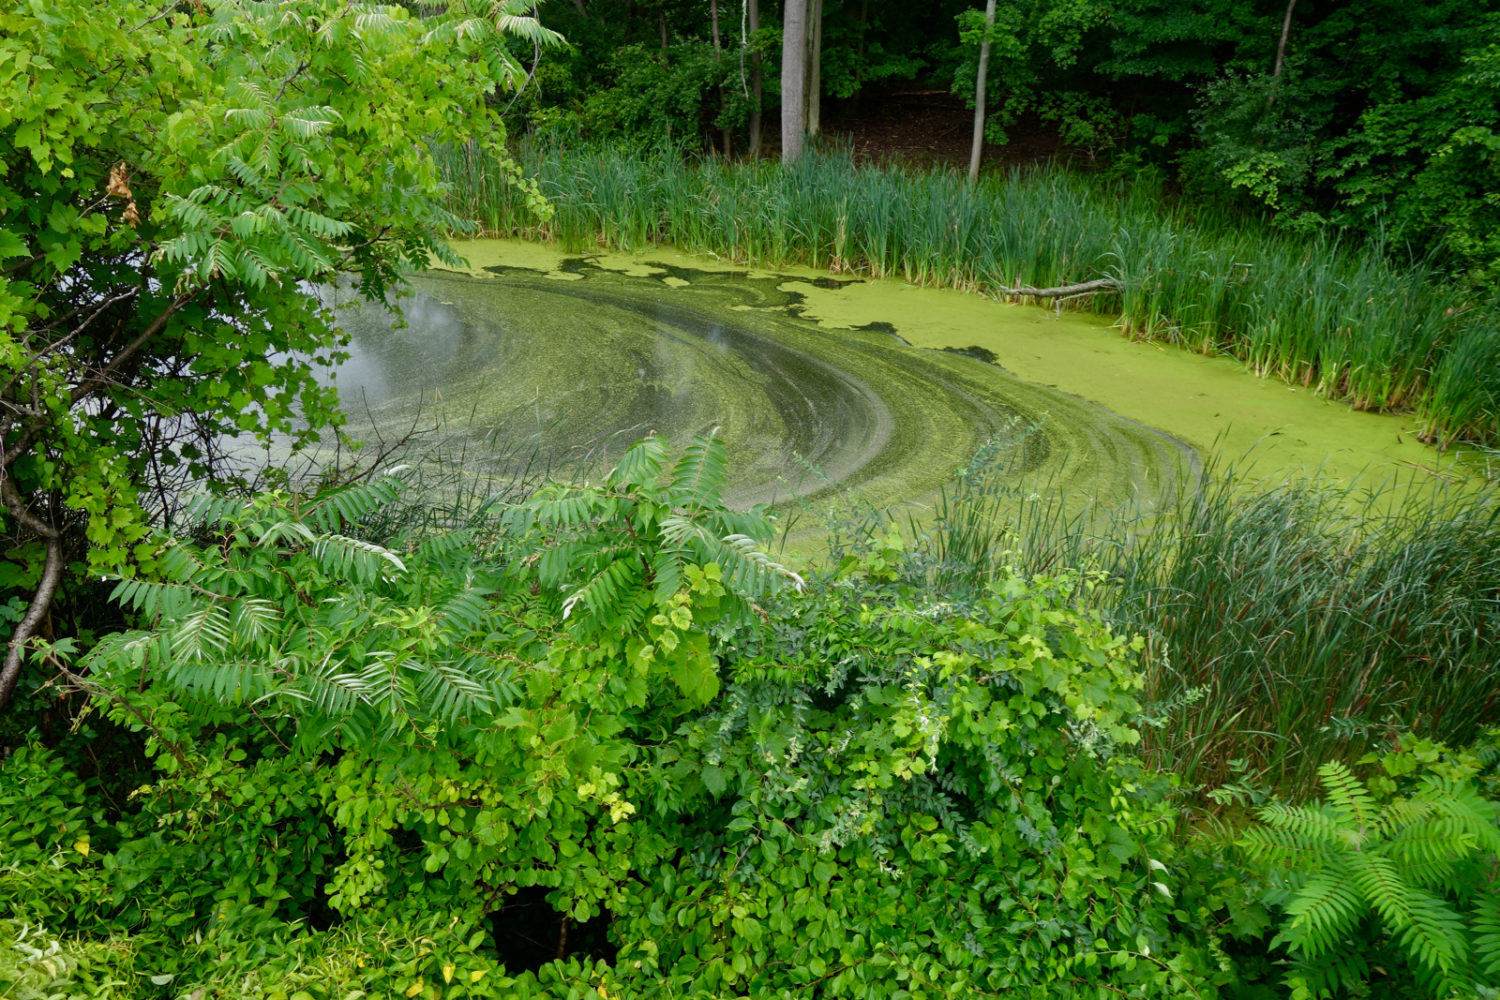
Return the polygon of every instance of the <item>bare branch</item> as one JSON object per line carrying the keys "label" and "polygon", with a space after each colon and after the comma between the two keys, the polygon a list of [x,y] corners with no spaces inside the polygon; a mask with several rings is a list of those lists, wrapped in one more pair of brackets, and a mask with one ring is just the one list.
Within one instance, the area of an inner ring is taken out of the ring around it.
{"label": "bare branch", "polygon": [[[46,535],[46,558],[41,577],[27,611],[13,632],[3,664],[0,668],[0,710],[8,703],[19,680],[26,649],[45,619],[61,579],[64,563],[60,533],[49,527],[50,535]],[[10,486],[10,479],[5,479],[4,486]],[[9,492],[15,493],[12,485]]]}
{"label": "bare branch", "polygon": [[107,384],[113,375],[154,336],[162,330],[173,315],[196,296],[201,289],[195,288],[174,297],[166,309],[162,312],[128,344],[94,375],[82,381],[71,390],[71,400],[75,403]]}

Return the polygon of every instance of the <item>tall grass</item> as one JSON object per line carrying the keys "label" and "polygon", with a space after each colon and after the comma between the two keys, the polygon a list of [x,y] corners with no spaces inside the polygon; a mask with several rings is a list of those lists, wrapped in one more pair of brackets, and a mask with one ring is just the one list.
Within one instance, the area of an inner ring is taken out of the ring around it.
{"label": "tall grass", "polygon": [[1092,308],[1116,311],[1131,336],[1172,342],[1197,352],[1233,354],[1261,375],[1307,386],[1363,409],[1416,411],[1422,438],[1445,448],[1460,439],[1500,441],[1500,309],[1446,283],[1424,263],[1397,264],[1381,247],[1348,246],[1328,237],[1297,238],[1234,220],[1227,214],[1174,206],[1154,181],[1109,181],[1056,169],[990,175],[974,186],[950,170],[915,172],[855,162],[849,152],[814,153],[790,169],[763,162],[687,161],[677,151],[628,152],[612,149],[526,147],[520,161],[556,207],[553,219],[538,224],[504,174],[468,148],[443,153],[456,213],[477,220],[487,234],[559,241],[569,248],[638,249],[661,243],[759,266],[803,265],[1003,296],[1019,284],[1046,287],[1108,276],[1118,280],[1121,293],[1092,298]]}
{"label": "tall grass", "polygon": [[[1331,758],[1348,760],[1408,732],[1463,745],[1500,718],[1500,499],[1472,489],[1332,486],[1307,478],[1269,486],[1246,482],[1231,468],[1208,470],[1202,488],[1147,516],[1137,511],[1080,509],[1023,473],[1026,435],[990,441],[955,479],[929,516],[908,521],[903,579],[933,599],[964,603],[1009,569],[1030,575],[1077,567],[1098,575],[1088,598],[1120,632],[1144,636],[1143,665],[1155,724],[1144,729],[1147,752],[1193,784],[1217,785],[1245,771],[1288,792],[1315,788],[1317,767]],[[888,548],[892,514],[859,522],[867,552]]]}
{"label": "tall grass", "polygon": [[1105,599],[1109,615],[1124,628],[1148,635],[1147,671],[1152,695],[1165,702],[1201,689],[1202,699],[1171,716],[1151,740],[1170,760],[1209,781],[1225,779],[1230,760],[1241,759],[1279,784],[1310,788],[1318,765],[1332,756],[1349,756],[1408,729],[1461,744],[1500,718],[1500,506],[1475,494],[1410,491],[1396,500],[1384,489],[1364,492],[1301,481],[1245,492],[1228,475],[1178,505],[1167,520],[1123,550]]}

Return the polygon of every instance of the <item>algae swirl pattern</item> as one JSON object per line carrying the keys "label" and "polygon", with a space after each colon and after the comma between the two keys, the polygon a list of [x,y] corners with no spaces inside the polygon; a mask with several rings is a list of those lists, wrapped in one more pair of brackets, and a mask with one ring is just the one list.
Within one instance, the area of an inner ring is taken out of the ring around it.
{"label": "algae swirl pattern", "polygon": [[988,438],[1034,426],[1017,469],[1075,497],[1157,503],[1197,470],[1195,453],[1180,441],[1062,392],[1013,378],[998,364],[956,353],[913,348],[882,323],[855,330],[826,329],[800,316],[796,279],[650,263],[646,275],[626,274],[573,257],[558,272],[497,265],[478,273],[434,272],[415,278],[402,329],[377,309],[355,309],[344,317],[352,355],[335,377],[349,412],[391,427],[412,420],[418,409],[456,435],[446,447],[481,465],[486,456],[532,454],[555,470],[586,473],[652,431],[680,440],[718,428],[733,458],[732,501],[743,504],[814,497],[839,488],[880,506],[929,498]]}

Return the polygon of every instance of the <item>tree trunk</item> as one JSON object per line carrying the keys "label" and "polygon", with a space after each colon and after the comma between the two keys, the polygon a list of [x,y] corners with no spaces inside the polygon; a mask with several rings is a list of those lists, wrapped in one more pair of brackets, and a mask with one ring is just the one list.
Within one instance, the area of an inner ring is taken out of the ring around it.
{"label": "tree trunk", "polygon": [[0,479],[0,492],[17,525],[33,532],[44,541],[46,555],[42,572],[27,610],[15,628],[0,668],[0,710],[8,704],[19,681],[29,644],[40,632],[60,583],[64,566],[62,532],[44,519],[29,512],[6,467],[4,479]]}
{"label": "tree trunk", "polygon": [[1120,283],[1115,278],[1102,278],[1073,284],[1044,288],[1039,288],[1019,284],[1005,291],[1009,294],[1020,296],[1040,298],[1067,298],[1084,295],[1117,292],[1121,291]]}
{"label": "tree trunk", "polygon": [[1284,67],[1284,58],[1294,11],[1297,0],[1288,0],[1286,11],[1276,54],[1270,90],[1268,94],[1267,107],[1273,106],[1276,96],[1276,87]]}
{"label": "tree trunk", "polygon": [[[716,90],[721,116],[726,109],[722,79],[722,51],[720,29],[718,0],[710,0],[711,26],[712,40],[715,58]],[[721,126],[721,135],[723,146],[723,152],[726,158],[731,155],[731,132],[727,126]]]}
{"label": "tree trunk", "polygon": [[666,18],[665,9],[662,8],[658,10],[659,18],[660,45],[663,52],[667,51],[669,47],[669,42],[668,27]]}
{"label": "tree trunk", "polygon": [[823,0],[810,0],[810,13],[807,94],[807,133],[814,138],[820,134],[821,74],[821,56],[823,9]]}
{"label": "tree trunk", "polygon": [[[757,158],[761,152],[763,124],[762,115],[763,85],[762,65],[760,52],[756,50],[750,53],[751,75],[751,91],[752,109],[750,119],[749,154],[752,159]],[[749,32],[752,37],[759,31],[759,7],[758,0],[746,0]]]}
{"label": "tree trunk", "polygon": [[1273,82],[1278,79],[1282,72],[1284,64],[1284,58],[1294,11],[1297,0],[1289,0],[1284,19],[1281,35],[1277,49],[1273,72]]}
{"label": "tree trunk", "polygon": [[971,183],[977,179],[981,159],[986,113],[986,89],[988,64],[991,48],[991,38],[993,31],[996,13],[996,0],[987,0],[985,16],[985,33],[981,43],[975,86],[975,113],[972,145],[968,176]]}
{"label": "tree trunk", "polygon": [[801,158],[805,128],[806,62],[808,39],[808,0],[785,0],[781,76],[781,129],[782,163],[788,165],[794,164]]}

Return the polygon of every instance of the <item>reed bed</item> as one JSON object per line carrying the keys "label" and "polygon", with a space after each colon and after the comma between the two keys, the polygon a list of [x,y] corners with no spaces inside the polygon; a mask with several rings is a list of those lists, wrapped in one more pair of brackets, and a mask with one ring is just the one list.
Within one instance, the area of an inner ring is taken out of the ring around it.
{"label": "reed bed", "polygon": [[556,208],[552,219],[539,223],[504,173],[471,148],[448,150],[442,155],[456,214],[475,220],[490,235],[557,241],[572,249],[608,248],[629,251],[663,243],[763,268],[798,265],[1006,296],[1022,284],[1041,288],[1112,276],[1121,290],[1072,305],[1117,313],[1128,335],[1239,358],[1258,374],[1311,388],[1362,409],[1414,411],[1422,438],[1445,449],[1457,441],[1500,442],[1500,306],[1450,284],[1427,262],[1397,263],[1385,248],[1279,234],[1217,212],[1174,205],[1151,178],[1127,184],[1055,169],[991,174],[972,186],[951,170],[917,172],[856,162],[847,150],[810,154],[794,167],[685,158],[679,152],[527,146],[520,151],[521,164]]}
{"label": "reed bed", "polygon": [[[1248,482],[1232,468],[1209,468],[1202,487],[1160,511],[1082,509],[1021,474],[1025,435],[987,444],[944,493],[931,516],[908,521],[907,580],[935,599],[963,602],[1004,573],[1053,574],[1068,566],[1092,572],[1098,580],[1087,598],[1121,633],[1144,636],[1148,753],[1192,784],[1213,786],[1247,774],[1289,793],[1316,788],[1317,768],[1329,759],[1349,760],[1412,733],[1462,746],[1500,720],[1500,502],[1491,490],[1388,481],[1370,488],[1329,485],[1308,477],[1270,485]],[[888,517],[863,521],[868,547],[887,546]]]}
{"label": "reed bed", "polygon": [[1467,744],[1500,718],[1500,505],[1474,492],[1408,490],[1394,497],[1391,487],[1366,491],[1305,480],[1246,490],[1230,474],[1190,497],[1123,548],[1103,597],[1106,613],[1123,629],[1147,636],[1147,687],[1161,703],[1182,705],[1147,734],[1151,746],[1175,767],[1211,784],[1229,779],[1236,759],[1280,788],[1313,789],[1318,765],[1333,757],[1348,760],[1413,733],[1456,744]]}

